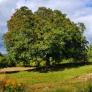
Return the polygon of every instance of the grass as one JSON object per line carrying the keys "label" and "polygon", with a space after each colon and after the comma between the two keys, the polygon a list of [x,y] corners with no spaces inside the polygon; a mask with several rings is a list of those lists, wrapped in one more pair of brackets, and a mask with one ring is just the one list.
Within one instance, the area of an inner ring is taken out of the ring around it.
{"label": "grass", "polygon": [[80,85],[78,83],[74,82],[76,80],[71,80],[79,76],[84,75],[88,73],[92,73],[92,65],[86,65],[84,66],[83,66],[75,68],[67,69],[67,68],[62,71],[54,71],[46,73],[34,72],[29,72],[27,71],[15,73],[9,74],[0,74],[0,78],[2,78],[6,76],[10,78],[15,79],[19,82],[25,83],[26,84],[30,86],[30,88],[34,90],[35,88],[35,92],[41,92],[41,90],[45,90],[47,91],[45,92],[50,92],[48,91],[47,90],[50,89],[48,90],[52,89],[51,90],[53,89],[53,91],[50,91],[51,92],[64,92],[59,90],[63,90],[61,88],[67,89],[69,90],[74,89],[76,85]]}

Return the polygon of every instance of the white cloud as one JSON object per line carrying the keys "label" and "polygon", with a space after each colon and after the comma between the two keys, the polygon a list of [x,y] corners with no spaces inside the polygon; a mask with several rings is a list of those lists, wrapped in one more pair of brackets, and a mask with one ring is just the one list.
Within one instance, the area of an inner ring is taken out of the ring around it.
{"label": "white cloud", "polygon": [[6,23],[12,13],[12,10],[16,7],[16,3],[18,0],[13,1],[15,0],[0,0],[0,33],[1,31],[5,31],[7,30],[2,30],[1,26],[2,27],[6,27]]}
{"label": "white cloud", "polygon": [[92,43],[92,15],[88,15],[86,16],[82,16],[74,20],[76,22],[83,22],[86,26],[85,36],[86,36],[90,43],[91,41]]}
{"label": "white cloud", "polygon": [[5,50],[3,46],[3,40],[2,42],[3,37],[2,39],[3,35],[2,37],[3,33],[5,33],[7,30],[7,25],[6,27],[7,21],[11,15],[12,14],[12,10],[16,7],[16,2],[19,0],[0,0],[0,52],[5,53]]}

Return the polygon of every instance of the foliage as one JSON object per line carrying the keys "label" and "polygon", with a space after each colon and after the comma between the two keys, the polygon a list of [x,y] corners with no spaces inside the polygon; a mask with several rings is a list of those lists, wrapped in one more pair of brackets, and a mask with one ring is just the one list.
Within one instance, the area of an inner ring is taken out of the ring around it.
{"label": "foliage", "polygon": [[33,40],[29,37],[32,37],[29,35],[32,35],[30,29],[31,31],[30,26],[31,25],[33,25],[29,22],[33,20],[31,20],[31,15],[30,17],[31,13],[32,15],[31,10],[29,10],[25,7],[20,8],[22,9],[16,11],[16,13],[12,17],[10,21],[9,23],[8,21],[8,25],[9,31],[5,36],[5,41],[8,53],[9,60],[14,62],[15,63],[19,60],[24,62],[24,64],[25,66],[27,62],[28,63],[29,58],[30,60],[30,52],[31,52],[29,47],[31,46],[30,43],[31,40]]}
{"label": "foliage", "polygon": [[66,15],[61,12],[57,10],[54,10],[48,9],[44,7],[40,7],[36,12],[32,13],[32,11],[26,7],[21,7],[20,9],[16,10],[16,11],[8,22],[7,24],[8,26],[8,31],[4,36],[4,42],[8,52],[8,55],[11,61],[17,63],[15,62],[22,61],[26,67],[30,65],[30,62],[28,61],[32,60],[37,62],[37,66],[39,66],[41,61],[44,60],[47,67],[48,66],[49,66],[52,61],[55,61],[55,63],[60,63],[60,61],[64,58],[68,59],[69,58],[73,58],[75,62],[76,61],[87,61],[87,43],[86,39],[83,35],[83,33],[85,29],[85,25],[82,23],[80,23],[76,24],[66,17]]}
{"label": "foliage", "polygon": [[4,78],[1,80],[0,81],[0,92],[2,91],[3,92],[25,92],[25,88],[24,84],[20,83],[16,83],[18,82],[14,79]]}
{"label": "foliage", "polygon": [[6,58],[6,56],[5,56],[0,53],[0,68],[7,67],[8,66],[8,62]]}
{"label": "foliage", "polygon": [[91,62],[92,62],[92,44],[90,44],[88,48],[88,54],[87,52],[88,57],[88,61]]}

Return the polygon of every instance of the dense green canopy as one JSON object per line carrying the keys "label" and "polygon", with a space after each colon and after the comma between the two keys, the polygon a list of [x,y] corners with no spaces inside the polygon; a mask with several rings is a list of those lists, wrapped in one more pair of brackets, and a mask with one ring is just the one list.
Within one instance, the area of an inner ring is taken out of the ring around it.
{"label": "dense green canopy", "polygon": [[59,63],[62,59],[67,58],[65,59],[72,58],[77,61],[85,61],[87,58],[87,42],[84,36],[83,37],[83,33],[85,29],[85,25],[82,23],[80,23],[76,24],[66,17],[66,15],[61,12],[57,10],[48,9],[44,7],[40,7],[37,11],[33,13],[31,10],[26,7],[21,7],[21,8],[16,10],[16,12],[12,15],[11,19],[7,22],[8,27],[8,31],[4,36],[4,40],[5,46],[8,52],[9,58],[14,62],[23,61],[25,66],[26,65],[29,64],[29,61],[32,60],[38,64],[39,65],[40,60],[44,60],[45,63],[46,61],[46,65],[50,65],[51,60],[52,61],[55,61],[55,63]]}

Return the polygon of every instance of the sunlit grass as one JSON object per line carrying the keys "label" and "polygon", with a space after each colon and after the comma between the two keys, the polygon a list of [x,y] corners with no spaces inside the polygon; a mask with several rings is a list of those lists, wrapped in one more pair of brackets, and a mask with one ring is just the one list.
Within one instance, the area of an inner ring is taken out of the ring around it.
{"label": "sunlit grass", "polygon": [[7,76],[11,78],[15,78],[20,81],[22,81],[26,83],[32,84],[41,83],[46,83],[51,82],[55,83],[58,82],[62,82],[66,80],[70,79],[74,77],[88,73],[91,73],[92,71],[92,65],[86,65],[81,67],[69,69],[66,68],[65,70],[61,71],[54,71],[46,73],[32,72],[27,72],[27,71],[15,73],[9,74],[4,75],[6,74],[0,74],[0,78],[4,76]]}

